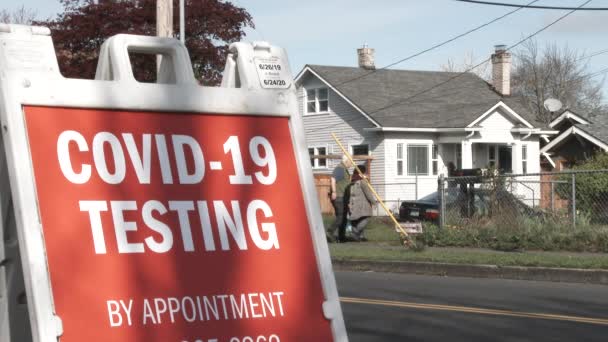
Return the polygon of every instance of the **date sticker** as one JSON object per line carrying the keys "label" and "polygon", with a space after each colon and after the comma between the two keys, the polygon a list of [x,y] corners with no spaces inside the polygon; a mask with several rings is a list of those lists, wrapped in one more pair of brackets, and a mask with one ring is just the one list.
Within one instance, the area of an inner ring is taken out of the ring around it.
{"label": "date sticker", "polygon": [[254,61],[258,75],[262,88],[269,89],[286,89],[291,85],[291,81],[289,77],[286,69],[283,65],[279,57],[273,56],[268,58],[256,57]]}

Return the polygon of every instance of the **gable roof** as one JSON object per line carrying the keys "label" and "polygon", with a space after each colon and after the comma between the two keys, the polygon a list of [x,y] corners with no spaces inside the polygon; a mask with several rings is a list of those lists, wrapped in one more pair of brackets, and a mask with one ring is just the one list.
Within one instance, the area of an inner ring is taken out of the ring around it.
{"label": "gable roof", "polygon": [[565,120],[569,119],[576,122],[580,124],[588,125],[591,122],[582,116],[575,113],[568,109],[565,109],[558,117],[553,120],[552,121],[549,125],[552,128],[556,127],[559,123]]}
{"label": "gable roof", "polygon": [[542,153],[548,153],[554,148],[566,142],[569,137],[577,135],[583,138],[604,150],[608,152],[608,126],[600,123],[596,123],[592,125],[577,124],[569,128],[553,139],[539,151]]}
{"label": "gable roof", "polygon": [[606,146],[608,146],[608,125],[601,123],[597,122],[591,125],[583,125],[579,124],[575,125],[578,129],[583,131],[589,134],[600,141]]}
{"label": "gable roof", "polygon": [[297,82],[309,71],[331,86],[341,96],[353,104],[378,124],[385,127],[450,128],[462,128],[466,127],[501,101],[515,112],[524,120],[539,128],[543,126],[535,121],[523,104],[515,98],[502,96],[493,90],[489,84],[477,76],[471,73],[464,74],[448,72],[381,69],[374,72],[360,68],[313,65],[307,65],[296,78]]}

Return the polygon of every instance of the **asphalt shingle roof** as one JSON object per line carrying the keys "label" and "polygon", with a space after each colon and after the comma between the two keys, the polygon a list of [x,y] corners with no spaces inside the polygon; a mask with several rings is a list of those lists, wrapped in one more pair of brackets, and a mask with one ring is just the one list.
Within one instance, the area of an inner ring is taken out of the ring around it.
{"label": "asphalt shingle roof", "polygon": [[608,125],[601,123],[597,122],[593,122],[593,123],[589,125],[577,124],[575,126],[580,129],[584,131],[598,139],[602,141],[603,143],[608,144]]}
{"label": "asphalt shingle roof", "polygon": [[371,72],[361,68],[312,65],[307,66],[342,93],[346,97],[384,127],[447,128],[464,128],[501,100],[527,121],[537,127],[543,127],[534,121],[533,117],[518,99],[510,97],[504,97],[495,92],[488,83],[472,73],[468,73],[457,76],[461,73],[426,71],[396,70],[389,69],[378,70],[366,77],[362,77]]}

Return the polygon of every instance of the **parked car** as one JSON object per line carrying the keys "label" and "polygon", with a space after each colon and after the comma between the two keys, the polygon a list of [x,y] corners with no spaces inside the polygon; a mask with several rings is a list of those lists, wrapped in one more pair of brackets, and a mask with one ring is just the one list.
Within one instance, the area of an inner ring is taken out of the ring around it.
{"label": "parked car", "polygon": [[[494,207],[503,212],[507,212],[517,215],[525,215],[531,217],[545,217],[545,213],[537,209],[531,207],[506,190],[500,190],[474,189],[467,193],[458,188],[447,188],[444,193],[445,207],[447,211],[454,211],[459,212],[461,217],[483,216],[487,216],[491,214],[492,203],[494,203]],[[439,219],[439,193],[435,192],[415,201],[404,201],[400,204],[399,213],[400,220],[408,222],[415,221],[430,221],[437,222]]]}

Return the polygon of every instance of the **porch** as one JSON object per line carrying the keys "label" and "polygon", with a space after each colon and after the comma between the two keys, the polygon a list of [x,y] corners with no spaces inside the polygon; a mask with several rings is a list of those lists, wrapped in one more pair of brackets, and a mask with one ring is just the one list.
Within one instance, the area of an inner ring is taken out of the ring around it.
{"label": "porch", "polygon": [[530,147],[525,143],[520,142],[508,143],[491,143],[463,141],[459,143],[438,143],[438,150],[439,158],[443,167],[441,173],[448,177],[448,165],[452,162],[457,169],[486,168],[495,168],[502,174],[524,174],[532,172],[538,172],[532,164],[530,158]]}

